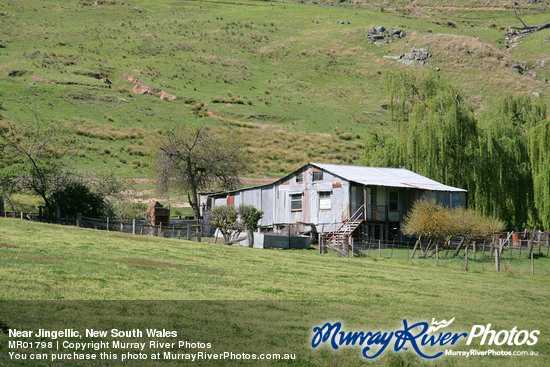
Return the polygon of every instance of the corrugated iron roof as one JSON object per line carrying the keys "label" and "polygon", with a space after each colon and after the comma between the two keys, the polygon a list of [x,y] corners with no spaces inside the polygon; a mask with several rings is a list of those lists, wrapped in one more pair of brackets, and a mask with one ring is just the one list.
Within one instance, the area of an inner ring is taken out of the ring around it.
{"label": "corrugated iron roof", "polygon": [[341,177],[349,181],[352,181],[364,185],[410,188],[438,191],[466,192],[467,190],[445,185],[415,173],[406,169],[400,168],[371,167],[361,166],[342,165],[313,163],[309,163],[312,165]]}

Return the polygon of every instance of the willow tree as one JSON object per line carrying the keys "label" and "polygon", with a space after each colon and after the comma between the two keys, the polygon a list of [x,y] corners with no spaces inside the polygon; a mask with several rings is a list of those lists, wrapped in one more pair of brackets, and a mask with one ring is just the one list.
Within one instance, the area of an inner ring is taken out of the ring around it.
{"label": "willow tree", "polygon": [[529,154],[531,166],[533,183],[533,195],[538,218],[543,227],[547,230],[550,230],[550,120],[544,115],[545,119],[533,124],[529,131]]}
{"label": "willow tree", "polygon": [[393,73],[388,77],[389,123],[386,129],[372,133],[366,139],[364,164],[407,168],[449,185],[468,189],[468,203],[484,214],[503,220],[508,228],[542,224],[546,229],[550,229],[550,129],[546,114],[547,108],[540,97],[513,96],[505,97],[486,112],[475,116],[471,105],[459,90],[435,73]]}
{"label": "willow tree", "polygon": [[501,219],[511,228],[527,224],[529,220],[536,220],[533,187],[533,179],[528,147],[530,126],[540,123],[539,106],[528,98],[518,96],[505,98],[480,118],[482,130],[479,136],[479,148],[477,154],[475,176],[478,189],[473,202],[476,208],[484,213]]}
{"label": "willow tree", "polygon": [[471,105],[466,102],[461,91],[451,85],[436,73],[396,73],[389,76],[388,85],[390,124],[389,131],[373,134],[367,139],[366,146],[365,163],[371,165],[383,165],[407,168],[436,180],[452,185],[464,187],[473,191],[473,162],[471,158],[475,151],[477,140],[477,124]]}

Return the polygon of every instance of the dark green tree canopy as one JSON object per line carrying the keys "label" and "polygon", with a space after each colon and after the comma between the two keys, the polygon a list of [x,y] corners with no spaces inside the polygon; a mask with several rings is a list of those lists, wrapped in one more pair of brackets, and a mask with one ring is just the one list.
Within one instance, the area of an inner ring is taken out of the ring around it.
{"label": "dark green tree canopy", "polygon": [[428,72],[389,74],[388,89],[390,119],[388,129],[373,132],[366,139],[364,164],[406,168],[446,184],[468,189],[468,204],[483,213],[503,220],[509,230],[517,226],[538,225],[550,230],[550,155],[549,122],[547,118],[547,108],[540,97],[512,96],[506,97],[483,113],[474,114],[472,105],[468,102],[463,93],[437,74]]}
{"label": "dark green tree canopy", "polygon": [[62,217],[67,216],[74,218],[79,213],[85,216],[94,218],[112,216],[112,210],[101,194],[95,192],[88,186],[79,182],[71,182],[55,191],[51,196],[49,203],[46,207],[46,212],[48,217],[53,218],[58,214]]}

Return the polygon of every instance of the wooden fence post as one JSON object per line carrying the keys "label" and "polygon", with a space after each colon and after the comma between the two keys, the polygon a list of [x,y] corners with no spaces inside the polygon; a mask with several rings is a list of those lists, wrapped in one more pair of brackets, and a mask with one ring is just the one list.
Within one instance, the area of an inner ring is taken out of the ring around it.
{"label": "wooden fence post", "polygon": [[381,257],[381,241],[379,238],[378,245],[379,253],[379,257]]}
{"label": "wooden fence post", "polygon": [[438,266],[439,262],[439,254],[438,247],[438,243],[436,243],[436,266]]}
{"label": "wooden fence post", "polygon": [[81,225],[82,218],[82,214],[81,213],[77,213],[76,222],[76,227],[80,227]]}
{"label": "wooden fence post", "polygon": [[[465,270],[468,271],[468,247],[466,247],[465,250]],[[475,257],[475,253],[474,251],[474,255]],[[475,242],[474,245],[475,247]]]}
{"label": "wooden fence post", "polygon": [[407,262],[410,258],[409,257],[409,244],[407,241]]}
{"label": "wooden fence post", "polygon": [[108,232],[109,230],[109,217],[107,217],[106,222],[106,226]]}
{"label": "wooden fence post", "polygon": [[187,240],[190,240],[190,226],[191,225],[187,224]]}
{"label": "wooden fence post", "polygon": [[160,237],[161,237],[162,231],[162,223],[159,223],[158,231],[157,232],[157,236]]}
{"label": "wooden fence post", "polygon": [[122,221],[120,224],[120,231],[123,232],[124,228],[124,224]]}
{"label": "wooden fence post", "polygon": [[534,258],[532,250],[531,253],[531,274],[534,275]]}
{"label": "wooden fence post", "polygon": [[350,237],[351,247],[351,257],[354,257],[354,241],[353,237]]}
{"label": "wooden fence post", "polygon": [[132,220],[132,232],[135,236],[136,232],[136,221],[134,217]]}
{"label": "wooden fence post", "polygon": [[495,259],[495,263],[496,271],[498,272],[500,271],[499,254],[498,248],[495,248],[495,252],[494,255]]}
{"label": "wooden fence post", "polygon": [[202,226],[198,225],[196,227],[196,232],[197,242],[201,242],[201,227]]}
{"label": "wooden fence post", "polygon": [[20,219],[23,220],[24,218],[24,214],[21,210],[20,215]]}

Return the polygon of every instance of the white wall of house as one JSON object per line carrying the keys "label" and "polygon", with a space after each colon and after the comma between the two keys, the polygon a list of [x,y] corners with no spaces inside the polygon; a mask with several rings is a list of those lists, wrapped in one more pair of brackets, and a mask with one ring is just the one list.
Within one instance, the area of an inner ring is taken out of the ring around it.
{"label": "white wall of house", "polygon": [[[268,227],[279,224],[283,225],[297,223],[314,224],[318,231],[322,231],[330,224],[344,221],[366,201],[368,209],[375,205],[380,207],[371,210],[380,210],[384,213],[382,217],[377,217],[383,220],[388,216],[390,221],[397,222],[402,219],[403,203],[404,197],[402,188],[396,188],[380,186],[365,186],[354,184],[329,172],[320,170],[311,164],[289,175],[286,180],[255,188],[249,188],[215,196],[213,206],[232,204],[236,206],[243,204],[252,205],[265,213],[258,225]],[[465,205],[466,196],[465,192],[429,191],[418,191],[418,197],[433,198],[442,204],[452,206]],[[391,193],[397,193],[398,197],[397,210],[389,210]]]}

